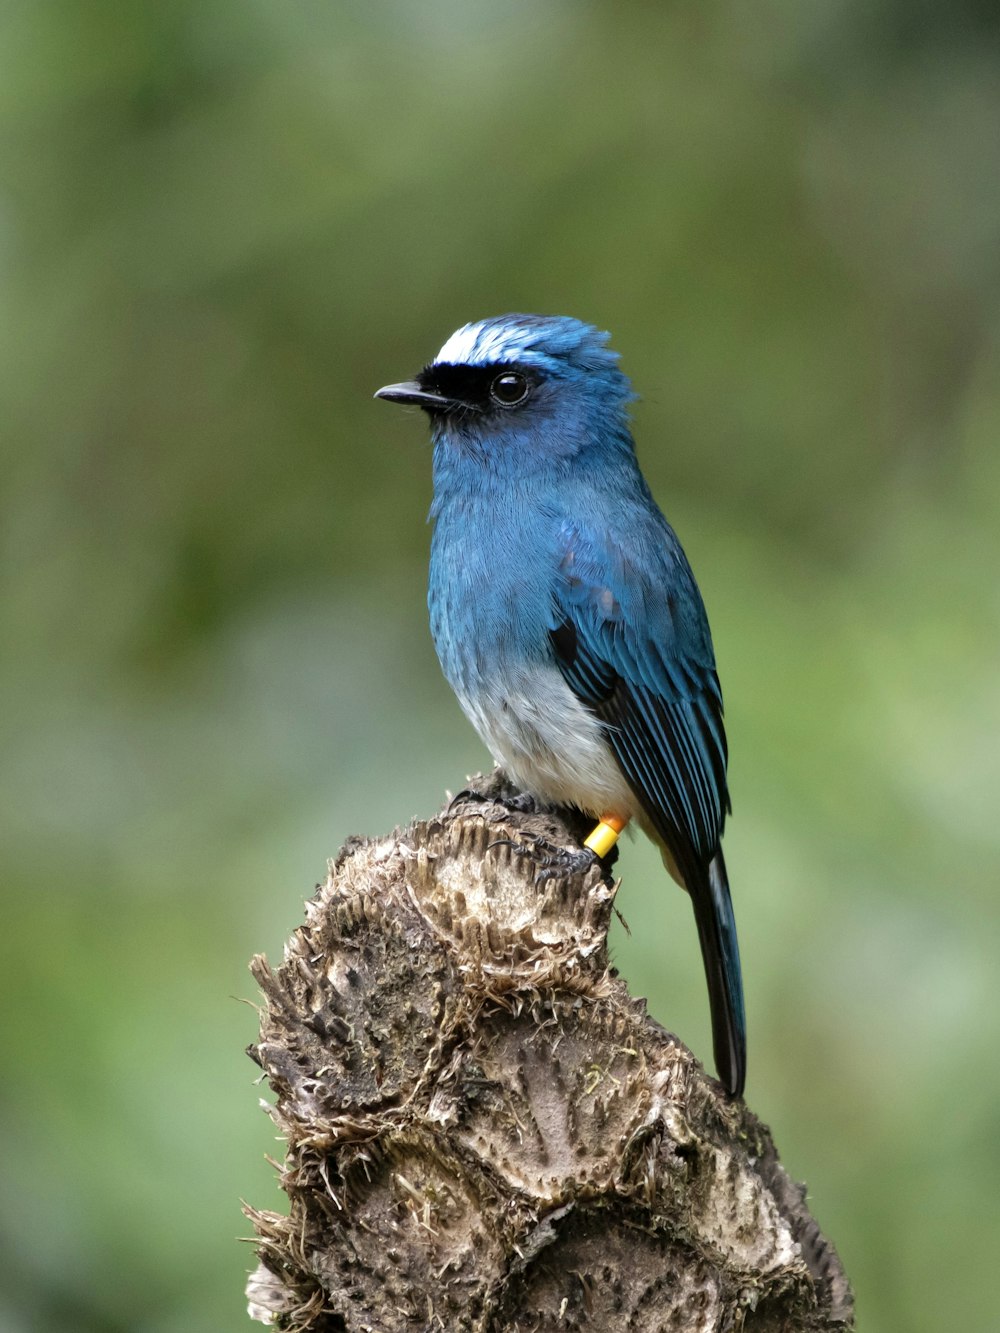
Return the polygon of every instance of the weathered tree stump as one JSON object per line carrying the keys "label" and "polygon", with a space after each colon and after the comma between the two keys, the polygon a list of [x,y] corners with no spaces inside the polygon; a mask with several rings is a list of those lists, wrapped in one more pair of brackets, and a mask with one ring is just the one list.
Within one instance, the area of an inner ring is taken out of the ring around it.
{"label": "weathered tree stump", "polygon": [[841,1264],[779,1162],[769,1132],[741,1103],[731,1104],[682,1043],[652,1020],[607,963],[607,933],[616,886],[598,871],[534,884],[535,863],[497,840],[580,845],[557,816],[518,814],[502,802],[507,793],[497,777],[437,816],[382,839],[352,841],[343,849],[274,970],[259,956],[251,966],[265,997],[259,1044],[251,1048],[277,1097],[272,1116],[288,1142],[280,1182],[290,1201],[289,1216],[250,1209],[261,1263],[248,1284],[251,1315],[280,1329],[318,1333],[410,1330],[545,1333],[561,1330],[794,1333],[853,1328],[853,1302]]}

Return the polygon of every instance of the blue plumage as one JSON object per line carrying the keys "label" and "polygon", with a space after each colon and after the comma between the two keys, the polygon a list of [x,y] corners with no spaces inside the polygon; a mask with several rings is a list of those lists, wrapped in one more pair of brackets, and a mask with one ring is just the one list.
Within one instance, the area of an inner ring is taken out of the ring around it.
{"label": "blue plumage", "polygon": [[574,319],[511,314],[460,328],[413,383],[388,386],[378,396],[425,407],[430,417],[434,448],[434,519],[429,596],[432,633],[445,675],[495,758],[524,790],[548,802],[576,807],[595,817],[635,818],[661,848],[667,867],[692,896],[711,1001],[716,1065],[730,1095],[742,1094],[745,1069],[745,1020],[735,924],[720,843],[729,806],[721,693],[705,609],[682,547],[656,505],[639,470],[627,418],[631,389],[604,334]]}

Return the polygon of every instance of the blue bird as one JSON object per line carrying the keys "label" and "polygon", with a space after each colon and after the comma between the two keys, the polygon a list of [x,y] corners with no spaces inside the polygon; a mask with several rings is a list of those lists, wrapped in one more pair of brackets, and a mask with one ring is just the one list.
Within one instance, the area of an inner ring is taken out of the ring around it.
{"label": "blue bird", "polygon": [[633,818],[660,848],[668,870],[692,898],[709,992],[716,1068],[729,1095],[741,1096],[745,1077],[745,1017],[736,927],[720,841],[729,804],[722,699],[705,607],[681,545],[657,506],[638,466],[627,414],[632,391],[604,332],[571,318],[512,314],[469,324],[454,333],[414,381],[382,387],[375,397],[426,409],[432,431],[434,487],[429,603],[432,634],[443,670],[463,709],[498,763],[525,793],[549,804],[574,807],[600,821],[580,855],[586,864],[607,855],[623,827]]}

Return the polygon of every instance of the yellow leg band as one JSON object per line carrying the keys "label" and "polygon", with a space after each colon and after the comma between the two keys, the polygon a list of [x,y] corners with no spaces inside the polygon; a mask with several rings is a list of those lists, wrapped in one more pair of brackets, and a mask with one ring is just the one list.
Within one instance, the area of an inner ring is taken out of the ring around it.
{"label": "yellow leg band", "polygon": [[595,853],[600,858],[605,857],[615,845],[628,820],[609,814],[604,816],[584,842],[584,846]]}

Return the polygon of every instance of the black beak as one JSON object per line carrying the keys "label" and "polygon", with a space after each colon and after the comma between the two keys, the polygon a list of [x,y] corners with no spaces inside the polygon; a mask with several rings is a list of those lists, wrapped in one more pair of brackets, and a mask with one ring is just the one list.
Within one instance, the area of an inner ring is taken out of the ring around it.
{"label": "black beak", "polygon": [[385,386],[377,391],[373,397],[400,404],[411,404],[430,409],[442,409],[450,405],[451,400],[435,393],[424,390],[418,382],[404,382]]}

